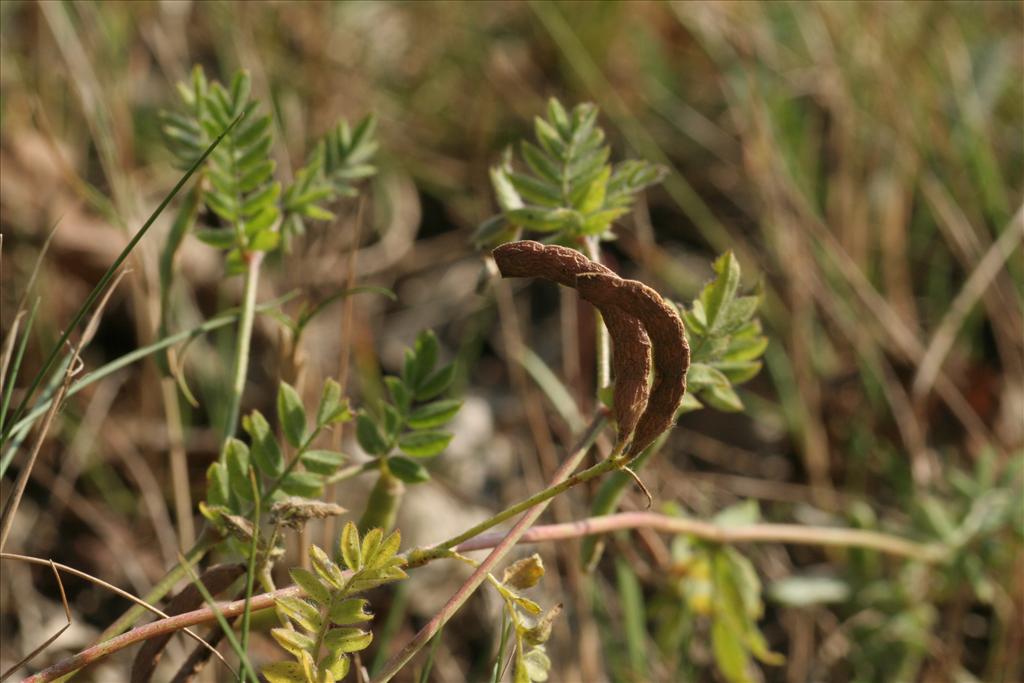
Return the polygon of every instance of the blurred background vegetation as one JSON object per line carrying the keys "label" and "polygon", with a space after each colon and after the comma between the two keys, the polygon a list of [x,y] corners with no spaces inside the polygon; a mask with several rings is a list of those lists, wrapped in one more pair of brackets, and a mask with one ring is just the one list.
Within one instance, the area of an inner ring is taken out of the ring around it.
{"label": "blurred background vegetation", "polygon": [[[597,103],[616,158],[646,158],[671,172],[620,225],[605,254],[611,266],[682,302],[698,293],[716,254],[734,249],[749,285],[763,281],[765,331],[771,341],[762,375],[740,389],[744,414],[698,411],[685,416],[644,478],[656,501],[704,519],[728,509],[736,518],[879,529],[948,548],[951,560],[936,566],[859,551],[775,545],[742,546],[766,589],[761,630],[786,663],[750,672],[765,681],[1024,681],[1024,516],[1020,462],[1024,433],[1024,260],[1021,255],[1024,172],[1024,20],[1020,3],[425,2],[421,3],[37,2],[0,2],[0,224],[3,234],[2,329],[8,330],[51,226],[59,223],[29,301],[41,300],[23,367],[34,369],[105,268],[179,176],[159,131],[158,111],[177,107],[175,86],[197,64],[225,82],[238,67],[252,73],[254,95],[273,106],[278,170],[286,179],[334,120],[377,114],[380,152],[362,222],[353,203],[332,226],[311,228],[267,267],[261,301],[297,289],[313,299],[344,285],[353,243],[357,282],[391,288],[399,298],[356,297],[354,326],[343,329],[338,306],[316,320],[293,355],[273,317],[259,318],[245,409],[271,410],[279,376],[315,392],[337,369],[342,335],[354,349],[352,396],[373,395],[381,369],[395,371],[419,329],[436,329],[446,358],[459,358],[466,405],[454,424],[456,439],[399,516],[404,545],[433,542],[540,487],[545,475],[572,435],[572,422],[556,410],[529,413],[548,399],[507,360],[510,338],[529,345],[585,404],[592,392],[593,329],[582,306],[578,331],[559,321],[555,289],[531,288],[504,310],[475,289],[483,261],[469,241],[475,227],[496,210],[487,172],[508,144],[528,136],[548,97]],[[151,363],[116,374],[70,399],[40,457],[7,550],[60,560],[141,595],[173,562],[182,526],[171,505],[167,431],[156,369]],[[593,574],[580,574],[576,544],[539,548],[549,567],[542,604],[567,603],[548,648],[554,681],[724,680],[714,664],[699,594],[702,568],[685,542],[642,533],[615,537]],[[170,213],[136,252],[84,360],[93,368],[156,339],[157,260]],[[3,563],[3,669],[44,640],[64,621],[56,585],[48,570]],[[419,570],[397,590],[375,598],[374,653],[405,642],[457,584],[458,572],[447,565]],[[450,624],[434,659],[434,680],[486,679],[499,630],[496,600],[480,595]],[[215,336],[193,345],[185,362],[201,407],[185,408],[185,447],[196,492],[219,447],[207,397],[224,377]],[[183,329],[236,302],[238,293],[212,248],[190,239],[182,247],[179,322]],[[75,625],[39,659],[51,662],[88,644],[126,605],[102,588],[68,580]],[[587,516],[586,492],[574,490],[552,509],[559,522]],[[112,660],[81,677],[120,681],[126,663]],[[358,512],[368,483],[340,490],[341,503]],[[256,639],[254,656],[276,657],[271,641]],[[579,354],[560,354],[566,334],[576,335]],[[634,490],[622,508],[641,509],[645,500]]]}

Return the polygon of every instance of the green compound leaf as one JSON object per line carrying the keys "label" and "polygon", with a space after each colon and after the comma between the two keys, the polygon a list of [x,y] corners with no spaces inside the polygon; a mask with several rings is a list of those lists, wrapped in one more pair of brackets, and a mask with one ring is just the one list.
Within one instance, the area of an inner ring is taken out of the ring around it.
{"label": "green compound leaf", "polygon": [[397,553],[401,542],[401,533],[396,529],[384,539],[379,545],[374,554],[364,558],[365,566],[370,569],[379,569],[391,565],[393,559]]}
{"label": "green compound leaf", "polygon": [[407,419],[408,426],[414,429],[427,429],[444,425],[452,419],[464,403],[460,400],[448,399],[433,402],[422,406],[411,412]]}
{"label": "green compound leaf", "polygon": [[230,498],[229,480],[225,465],[219,462],[215,462],[210,465],[207,470],[207,502],[212,506],[227,506]]}
{"label": "green compound leaf", "polygon": [[524,141],[519,147],[526,169],[521,172],[513,168],[510,150],[506,154],[501,164],[491,169],[490,178],[502,213],[486,221],[477,230],[473,241],[483,245],[516,238],[519,231],[506,229],[511,226],[544,233],[552,233],[554,241],[574,241],[583,236],[595,236],[610,240],[612,223],[626,213],[642,189],[661,181],[666,176],[666,169],[640,160],[627,161],[613,166],[608,164],[610,153],[604,133],[597,124],[598,108],[591,103],[582,103],[569,112],[555,99],[548,102],[546,118],[537,117],[534,122],[537,145]]}
{"label": "green compound leaf", "polygon": [[224,460],[228,475],[230,489],[239,499],[252,502],[253,498],[252,484],[249,478],[250,459],[248,447],[238,439],[230,438],[224,445]]}
{"label": "green compound leaf", "polygon": [[393,475],[404,483],[413,484],[419,484],[430,480],[430,474],[423,465],[403,456],[392,456],[388,458],[388,468]]}
{"label": "green compound leaf", "polygon": [[254,411],[243,419],[243,428],[251,439],[250,453],[252,461],[258,471],[267,476],[276,477],[284,472],[284,457],[267,421],[259,411]]}
{"label": "green compound leaf", "polygon": [[343,529],[340,544],[340,548],[343,560],[348,568],[354,571],[357,571],[362,568],[362,562],[360,542],[358,529],[353,522],[348,522]]}
{"label": "green compound leaf", "polygon": [[279,386],[276,403],[279,422],[286,439],[293,448],[299,448],[306,438],[306,416],[303,404],[296,390],[286,382],[281,382]]}
{"label": "green compound leaf", "polygon": [[363,450],[372,455],[380,456],[385,455],[390,448],[387,442],[381,434],[376,424],[371,417],[364,413],[360,413],[357,417],[356,422],[356,432],[357,440]]}
{"label": "green compound leaf", "polygon": [[333,597],[329,607],[328,616],[332,623],[342,626],[367,621],[373,618],[373,614],[368,609],[368,600],[356,598],[345,598],[339,595]]}
{"label": "green compound leaf", "polygon": [[324,640],[324,644],[330,651],[338,653],[350,653],[359,651],[368,647],[373,637],[372,633],[356,628],[342,627],[330,630]]}
{"label": "green compound leaf", "polygon": [[427,401],[437,397],[449,389],[454,379],[456,369],[454,364],[449,364],[431,375],[415,390],[415,401]]}
{"label": "green compound leaf", "polygon": [[299,656],[304,652],[311,649],[315,646],[315,641],[311,637],[293,630],[284,628],[273,628],[271,632],[272,637],[286,650],[294,655]]}
{"label": "green compound leaf", "polygon": [[408,433],[399,438],[398,447],[403,453],[415,457],[429,457],[437,455],[445,449],[451,440],[453,435],[447,432],[428,430]]}
{"label": "green compound leaf", "polygon": [[330,594],[329,589],[314,573],[302,568],[296,567],[289,570],[291,576],[295,583],[301,587],[309,597],[319,604],[324,605],[330,603]]}
{"label": "green compound leaf", "polygon": [[321,626],[321,620],[319,610],[307,601],[300,598],[287,597],[276,599],[275,601],[277,608],[290,619],[294,621],[310,632],[315,632],[319,630]]}
{"label": "green compound leaf", "polygon": [[439,343],[433,332],[429,330],[423,330],[418,336],[412,348],[406,351],[402,375],[403,382],[415,391],[420,389],[436,364],[439,352]]}
{"label": "green compound leaf", "polygon": [[261,674],[267,679],[268,683],[307,683],[306,675],[302,666],[295,662],[276,662],[266,666],[261,670]]}
{"label": "green compound leaf", "polygon": [[340,590],[345,586],[346,582],[343,572],[337,564],[332,561],[324,550],[318,546],[312,545],[310,548],[310,555],[313,567],[320,579],[333,590]]}
{"label": "green compound leaf", "polygon": [[348,460],[348,456],[342,452],[326,450],[311,450],[302,452],[300,459],[306,470],[312,473],[323,476],[329,476],[336,472],[338,468]]}
{"label": "green compound leaf", "polygon": [[283,492],[289,495],[305,498],[317,498],[323,493],[323,479],[321,476],[311,472],[290,472],[282,481],[280,487]]}

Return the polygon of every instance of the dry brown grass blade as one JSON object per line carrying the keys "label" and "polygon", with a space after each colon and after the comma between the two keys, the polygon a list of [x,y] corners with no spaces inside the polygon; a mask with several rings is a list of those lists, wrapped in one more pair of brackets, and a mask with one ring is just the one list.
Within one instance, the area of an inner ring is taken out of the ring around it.
{"label": "dry brown grass blade", "polygon": [[[615,379],[614,412],[617,423],[620,442],[624,442],[633,432],[648,401],[648,380],[651,364],[651,342],[639,321],[626,310],[616,307],[598,306],[613,342],[613,371]],[[600,273],[618,279],[614,272],[606,267],[587,258],[575,250],[555,245],[544,245],[534,241],[526,240],[501,245],[493,251],[493,256],[503,277],[542,277],[567,287],[577,288],[578,276],[588,273]]]}
{"label": "dry brown grass blade", "polygon": [[586,273],[577,277],[577,289],[584,298],[604,308],[613,307],[634,313],[643,325],[651,341],[655,375],[646,409],[639,419],[627,456],[635,457],[672,424],[686,388],[686,374],[689,367],[690,355],[683,324],[675,310],[653,289],[638,281],[621,279],[616,276],[599,273]]}
{"label": "dry brown grass blade", "polygon": [[113,279],[97,305],[78,343],[72,350],[72,360],[68,365],[64,378],[44,419],[29,457],[20,473],[13,490],[4,507],[0,520],[0,550],[2,550],[13,524],[13,520],[37,457],[53,419],[60,407],[70,385],[72,378],[83,368],[79,355],[81,351],[93,338],[110,297],[128,271],[123,271]]}
{"label": "dry brown grass blade", "polygon": [[913,384],[913,393],[917,399],[927,394],[933,387],[943,362],[953,345],[957,333],[971,309],[994,279],[1024,237],[1024,207],[1020,207],[1009,225],[992,245],[971,274],[953,301],[939,325],[921,359]]}
{"label": "dry brown grass blade", "polygon": [[[40,565],[49,565],[55,568],[100,586],[142,607],[165,620],[171,616],[132,594],[96,577],[70,566],[39,558],[9,553],[0,553],[0,560],[11,560]],[[182,629],[186,634],[211,651],[230,671],[231,668],[221,654],[189,628]]]}
{"label": "dry brown grass blade", "polygon": [[72,378],[81,367],[77,352],[72,363],[68,366],[64,380],[55,395],[50,407],[43,420],[27,461],[20,472],[13,490],[4,506],[3,511],[0,515],[0,551],[2,551],[13,524],[15,515],[39,452],[51,425],[52,421],[61,405]]}
{"label": "dry brown grass blade", "polygon": [[72,622],[70,608],[68,604],[65,590],[58,571],[52,560],[50,560],[49,564],[55,576],[61,596],[62,605],[64,609],[66,618],[66,624],[55,633],[44,641],[44,642],[2,674],[0,674],[0,682],[6,679],[15,671],[35,657],[58,638],[71,626]]}
{"label": "dry brown grass blade", "polygon": [[18,335],[17,334],[22,318],[27,315],[27,311],[23,309],[18,311],[10,327],[5,333],[7,337],[0,355],[0,397],[4,392],[7,372],[14,349],[14,345]]}

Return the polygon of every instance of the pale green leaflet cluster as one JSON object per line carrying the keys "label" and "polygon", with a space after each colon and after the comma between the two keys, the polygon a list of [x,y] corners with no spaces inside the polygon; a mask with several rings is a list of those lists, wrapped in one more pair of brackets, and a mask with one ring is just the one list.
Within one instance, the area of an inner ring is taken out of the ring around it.
{"label": "pale green leaflet cluster", "polygon": [[294,657],[295,661],[273,663],[264,667],[261,674],[271,683],[332,683],[346,677],[351,665],[350,654],[366,649],[372,640],[372,633],[356,626],[373,618],[367,601],[353,596],[375,587],[406,578],[402,568],[403,558],[397,555],[401,540],[398,530],[385,537],[379,527],[370,531],[361,539],[355,524],[349,521],[345,526],[340,539],[340,553],[347,571],[343,571],[322,549],[315,545],[309,548],[313,571],[297,568],[289,570],[293,579],[305,592],[305,597],[284,598],[276,600],[277,613],[287,626],[273,629],[271,633],[275,640]]}
{"label": "pale green leaflet cluster", "polygon": [[534,123],[537,145],[523,140],[519,150],[528,170],[518,171],[513,167],[511,150],[507,151],[502,164],[491,169],[491,180],[502,212],[483,223],[477,230],[474,241],[486,247],[518,239],[522,229],[550,234],[552,241],[566,242],[589,236],[610,240],[612,223],[627,212],[641,190],[662,180],[666,173],[664,168],[642,160],[629,160],[613,165],[609,164],[610,149],[605,143],[604,131],[597,124],[598,108],[589,102],[578,105],[569,113],[556,99],[550,99],[546,118],[536,117]]}
{"label": "pale green leaflet cluster", "polygon": [[343,119],[317,143],[306,165],[297,171],[294,183],[282,192],[281,182],[273,180],[275,163],[270,154],[273,143],[272,117],[258,112],[258,102],[250,99],[251,79],[245,71],[238,72],[227,89],[217,81],[208,81],[201,67],[196,66],[189,83],[178,83],[179,93],[187,113],[162,112],[162,131],[172,152],[183,166],[191,165],[219,133],[241,115],[242,119],[210,156],[203,170],[208,185],[202,197],[204,204],[226,224],[227,228],[204,228],[194,231],[198,238],[216,248],[227,250],[226,269],[229,275],[243,273],[248,252],[268,252],[277,249],[283,239],[305,231],[305,220],[330,221],[335,215],[324,206],[339,197],[355,195],[354,183],[377,173],[370,161],[379,146],[374,138],[375,120],[369,115],[353,128]]}
{"label": "pale green leaflet cluster", "polygon": [[760,289],[751,295],[739,296],[740,267],[732,252],[727,252],[716,260],[713,266],[716,277],[708,282],[688,310],[680,307],[691,352],[691,363],[687,376],[687,389],[680,411],[684,412],[701,408],[705,403],[719,410],[732,412],[743,411],[743,404],[733,387],[755,377],[762,367],[761,359],[769,340],[763,335],[760,321],[755,316],[763,298]]}

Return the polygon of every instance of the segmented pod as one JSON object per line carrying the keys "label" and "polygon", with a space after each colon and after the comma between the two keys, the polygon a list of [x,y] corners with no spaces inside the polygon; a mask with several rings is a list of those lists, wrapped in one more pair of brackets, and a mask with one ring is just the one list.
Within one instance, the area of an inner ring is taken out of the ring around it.
{"label": "segmented pod", "polygon": [[[613,410],[618,427],[618,440],[623,443],[633,432],[648,402],[648,379],[651,367],[651,342],[640,321],[627,309],[588,298],[600,311],[612,342],[613,349],[612,368],[615,382]],[[608,268],[587,258],[575,250],[555,245],[546,245],[533,241],[526,240],[504,244],[493,250],[493,257],[503,277],[540,277],[576,289],[579,276],[586,274],[602,274],[618,280],[618,276]]]}
{"label": "segmented pod", "polygon": [[605,310],[615,308],[631,313],[640,321],[652,342],[655,377],[649,395],[646,409],[639,419],[627,455],[634,458],[659,435],[671,426],[685,392],[687,371],[689,367],[690,355],[683,324],[677,312],[656,291],[639,281],[622,279],[615,275],[600,272],[578,274],[576,287],[582,297]]}

